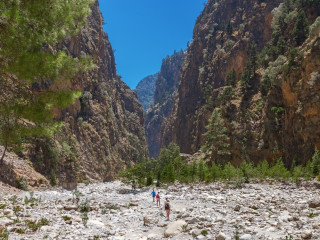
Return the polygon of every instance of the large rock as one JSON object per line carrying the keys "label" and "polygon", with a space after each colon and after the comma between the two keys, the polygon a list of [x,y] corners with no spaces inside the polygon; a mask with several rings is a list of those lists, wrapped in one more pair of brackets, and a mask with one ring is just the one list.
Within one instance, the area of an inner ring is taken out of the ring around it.
{"label": "large rock", "polygon": [[73,210],[77,210],[79,208],[75,205],[66,205],[68,206],[64,206],[64,210],[69,211]]}
{"label": "large rock", "polygon": [[170,223],[164,233],[164,236],[167,237],[172,237],[177,235],[181,233],[183,229],[183,226],[186,225],[186,222],[182,220],[180,220]]}
{"label": "large rock", "polygon": [[311,208],[315,208],[320,207],[320,200],[311,200],[309,203],[309,207]]}
{"label": "large rock", "polygon": [[308,230],[307,230],[303,232],[302,231],[301,238],[304,239],[311,239],[312,235],[312,232]]}
{"label": "large rock", "polygon": [[217,237],[216,235],[216,240],[225,240],[226,239],[226,235],[224,233],[220,232],[221,233],[218,233]]}

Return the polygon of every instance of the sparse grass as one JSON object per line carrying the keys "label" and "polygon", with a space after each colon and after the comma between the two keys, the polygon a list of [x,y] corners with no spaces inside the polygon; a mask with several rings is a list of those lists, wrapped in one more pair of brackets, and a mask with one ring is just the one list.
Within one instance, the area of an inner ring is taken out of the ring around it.
{"label": "sparse grass", "polygon": [[34,193],[35,192],[31,191],[29,192],[30,196],[29,199],[26,195],[24,201],[25,205],[31,204],[29,205],[32,207],[36,205],[40,202],[41,202],[41,198],[36,198],[34,197]]}
{"label": "sparse grass", "polygon": [[63,220],[65,221],[69,221],[71,218],[72,217],[66,216],[62,216]]}
{"label": "sparse grass", "polygon": [[14,224],[20,223],[22,222],[18,219],[14,219],[14,223],[13,221]]}
{"label": "sparse grass", "polygon": [[26,178],[25,177],[21,177],[17,179],[16,180],[17,188],[21,189],[25,191],[29,190],[28,189],[28,182]]}
{"label": "sparse grass", "polygon": [[0,240],[8,240],[9,238],[9,233],[6,228],[2,228],[4,229],[0,229]]}
{"label": "sparse grass", "polygon": [[201,233],[204,237],[205,236],[208,234],[208,231],[206,230],[202,230]]}
{"label": "sparse grass", "polygon": [[6,206],[6,204],[0,204],[0,209],[4,209]]}
{"label": "sparse grass", "polygon": [[188,228],[188,224],[186,224],[182,226],[182,231],[185,232],[186,232]]}
{"label": "sparse grass", "polygon": [[309,218],[313,218],[319,215],[319,213],[315,213],[312,211],[310,211],[308,215]]}
{"label": "sparse grass", "polygon": [[18,230],[17,228],[15,232],[19,234],[24,234],[25,233],[27,229],[25,228],[19,228]]}
{"label": "sparse grass", "polygon": [[45,218],[42,218],[42,219],[36,222],[36,221],[29,220],[25,220],[26,225],[27,223],[28,228],[34,232],[38,230],[40,227],[44,226],[49,225],[49,220]]}

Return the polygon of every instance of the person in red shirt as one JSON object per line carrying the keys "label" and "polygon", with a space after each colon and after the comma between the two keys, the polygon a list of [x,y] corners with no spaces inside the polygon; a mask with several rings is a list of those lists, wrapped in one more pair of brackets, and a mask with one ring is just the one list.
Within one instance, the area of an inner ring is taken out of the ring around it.
{"label": "person in red shirt", "polygon": [[156,196],[157,207],[158,206],[160,206],[160,192],[158,192]]}

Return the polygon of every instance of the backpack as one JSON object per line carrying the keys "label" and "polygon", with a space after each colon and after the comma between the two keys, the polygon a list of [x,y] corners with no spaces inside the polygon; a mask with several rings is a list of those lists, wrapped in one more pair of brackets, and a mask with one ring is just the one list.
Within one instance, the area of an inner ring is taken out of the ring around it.
{"label": "backpack", "polygon": [[169,203],[166,203],[165,206],[165,210],[169,210],[170,208],[170,207]]}

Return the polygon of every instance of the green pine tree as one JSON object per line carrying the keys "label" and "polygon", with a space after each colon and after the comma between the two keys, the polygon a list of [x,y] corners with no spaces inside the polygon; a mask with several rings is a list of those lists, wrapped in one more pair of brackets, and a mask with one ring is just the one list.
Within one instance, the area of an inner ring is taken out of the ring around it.
{"label": "green pine tree", "polygon": [[73,58],[63,51],[53,50],[58,43],[67,37],[77,34],[81,28],[86,22],[93,0],[61,0],[57,1],[19,0],[0,1],[0,17],[1,21],[0,44],[0,141],[5,147],[0,163],[2,164],[7,148],[23,139],[41,135],[50,136],[62,125],[54,121],[53,108],[65,108],[73,103],[75,99],[80,97],[80,93],[63,89],[68,80],[81,70],[86,71],[94,67],[90,58],[85,57],[81,59]]}
{"label": "green pine tree", "polygon": [[198,176],[200,181],[204,181],[205,177],[205,164],[203,159],[202,158],[199,162],[198,167]]}
{"label": "green pine tree", "polygon": [[191,179],[192,177],[192,182],[196,181],[195,180],[195,176],[197,175],[198,169],[197,163],[198,162],[194,161],[193,162],[190,166],[191,170],[190,168]]}
{"label": "green pine tree", "polygon": [[247,93],[250,88],[251,88],[252,82],[254,79],[256,75],[257,63],[257,54],[256,47],[255,43],[252,43],[250,49],[248,59],[243,74],[242,73],[240,84],[241,82],[241,89],[243,93]]}
{"label": "green pine tree", "polygon": [[311,168],[312,166],[312,172],[315,176],[319,174],[320,172],[320,156],[319,152],[317,148],[315,148],[315,150],[314,154],[312,158],[312,163]]}
{"label": "green pine tree", "polygon": [[226,78],[226,84],[228,85],[235,86],[237,82],[237,77],[236,72],[233,68],[231,71],[227,73]]}
{"label": "green pine tree", "polygon": [[298,13],[296,24],[292,33],[296,42],[296,43],[299,47],[306,39],[308,34],[308,28],[306,16],[304,10],[300,9]]}
{"label": "green pine tree", "polygon": [[229,21],[227,27],[227,31],[228,35],[232,35],[233,31],[233,27],[231,21]]}
{"label": "green pine tree", "polygon": [[215,161],[217,164],[218,160],[222,156],[229,155],[231,154],[228,148],[230,144],[229,145],[230,140],[227,134],[227,130],[225,126],[224,125],[224,120],[222,119],[220,110],[217,108],[215,108],[209,120],[209,124],[206,126],[207,130],[207,132],[203,135],[206,137],[206,141],[204,146],[202,147],[202,151],[206,153],[206,158],[208,158],[209,157],[211,161]]}

